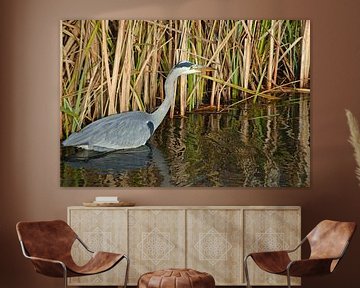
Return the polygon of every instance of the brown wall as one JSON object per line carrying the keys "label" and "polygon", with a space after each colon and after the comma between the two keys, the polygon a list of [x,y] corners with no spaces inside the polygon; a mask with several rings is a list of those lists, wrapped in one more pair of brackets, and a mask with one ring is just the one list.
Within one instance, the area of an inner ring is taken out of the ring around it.
{"label": "brown wall", "polygon": [[[348,135],[344,109],[349,107],[360,120],[359,84],[360,80],[360,31],[360,1],[318,1],[321,5],[312,0],[295,1],[283,0],[253,0],[249,1],[231,0],[116,0],[111,1],[75,0],[58,1],[46,0],[2,0],[0,6],[0,38],[1,60],[0,111],[1,147],[0,200],[1,209],[0,236],[0,287],[62,287],[62,281],[46,278],[33,273],[31,265],[22,258],[15,233],[15,223],[20,220],[31,220],[60,218],[65,219],[67,206],[89,201],[96,195],[117,194],[121,199],[134,201],[141,205],[302,205],[303,234],[321,219],[356,220],[360,225],[360,189],[354,175],[355,164],[350,145],[347,141]],[[172,189],[157,188],[147,189],[65,189],[59,187],[59,143],[58,139],[59,111],[59,20],[74,18],[147,18],[160,19],[179,18],[288,19],[300,18],[312,20],[312,164],[311,189],[196,188]],[[346,256],[335,274],[328,277],[303,280],[303,287],[345,287],[359,287],[357,282],[359,270],[357,260],[360,256],[360,236],[358,231]]]}

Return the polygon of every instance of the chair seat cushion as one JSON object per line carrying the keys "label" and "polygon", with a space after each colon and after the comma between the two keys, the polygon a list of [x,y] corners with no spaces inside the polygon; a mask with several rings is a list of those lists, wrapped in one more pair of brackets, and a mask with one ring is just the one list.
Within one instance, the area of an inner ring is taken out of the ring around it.
{"label": "chair seat cushion", "polygon": [[147,273],[143,274],[139,279],[138,284],[138,288],[189,288],[187,287],[196,288],[211,288],[215,287],[215,281],[212,275],[205,272],[201,272],[191,269],[167,269]]}

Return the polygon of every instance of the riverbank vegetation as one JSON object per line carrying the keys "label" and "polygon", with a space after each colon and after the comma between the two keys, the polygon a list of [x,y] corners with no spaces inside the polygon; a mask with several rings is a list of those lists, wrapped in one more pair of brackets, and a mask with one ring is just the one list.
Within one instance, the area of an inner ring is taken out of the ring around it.
{"label": "riverbank vegetation", "polygon": [[117,21],[103,20],[67,20],[61,22],[61,93],[60,97],[61,117],[61,139],[65,137],[97,119],[116,113],[138,110],[153,112],[165,97],[163,88],[167,73],[179,60],[189,60],[195,63],[212,66],[216,70],[208,75],[190,75],[186,78],[182,77],[178,83],[176,107],[172,107],[170,116],[176,112],[182,115],[189,112],[205,109],[220,111],[250,101],[277,101],[276,92],[292,90],[309,93],[310,80],[310,21],[300,20],[170,20],[121,20]]}

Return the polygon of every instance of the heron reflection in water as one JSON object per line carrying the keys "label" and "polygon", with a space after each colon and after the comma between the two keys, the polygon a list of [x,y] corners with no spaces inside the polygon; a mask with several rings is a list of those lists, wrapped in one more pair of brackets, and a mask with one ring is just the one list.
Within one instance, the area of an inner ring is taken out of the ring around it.
{"label": "heron reflection in water", "polygon": [[62,147],[61,156],[62,154],[61,161],[65,166],[78,171],[84,171],[96,173],[98,175],[112,175],[117,178],[129,171],[139,171],[144,168],[153,166],[158,171],[161,181],[160,186],[164,186],[168,187],[173,185],[170,179],[170,173],[168,165],[162,152],[151,143],[147,143],[147,144],[137,148],[117,150],[106,152],[79,149],[75,147]]}
{"label": "heron reflection in water", "polygon": [[146,144],[149,139],[162,122],[169,110],[171,105],[175,100],[175,86],[177,79],[180,75],[199,73],[213,70],[213,69],[195,64],[188,61],[181,61],[172,68],[165,82],[165,99],[155,112],[149,113],[138,111],[127,112],[108,116],[98,120],[90,124],[78,132],[71,134],[66,140],[61,143],[65,146],[73,146],[89,150],[100,151],[109,151],[123,149],[130,149],[139,147]]}

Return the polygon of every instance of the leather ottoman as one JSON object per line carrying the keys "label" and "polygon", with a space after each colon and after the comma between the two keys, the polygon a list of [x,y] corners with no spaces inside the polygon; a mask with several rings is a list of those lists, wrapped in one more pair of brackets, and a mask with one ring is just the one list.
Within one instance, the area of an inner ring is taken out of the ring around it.
{"label": "leather ottoman", "polygon": [[204,272],[200,272],[195,270],[189,269],[165,269],[167,270],[162,270],[151,272],[146,273],[141,276],[138,281],[138,288],[215,288],[215,281],[212,275]]}

